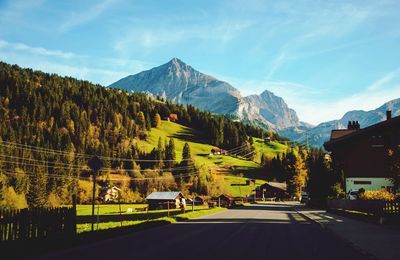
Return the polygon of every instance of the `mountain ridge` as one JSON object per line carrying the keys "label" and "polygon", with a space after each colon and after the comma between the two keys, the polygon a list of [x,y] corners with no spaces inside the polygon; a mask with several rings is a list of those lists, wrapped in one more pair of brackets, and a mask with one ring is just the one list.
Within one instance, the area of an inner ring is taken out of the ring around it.
{"label": "mountain ridge", "polygon": [[168,99],[175,103],[190,104],[204,110],[214,113],[230,115],[244,122],[263,127],[276,132],[280,135],[299,142],[308,143],[314,146],[321,147],[325,141],[329,140],[331,130],[346,128],[348,121],[359,121],[361,127],[366,127],[384,120],[386,115],[386,110],[392,110],[393,116],[400,115],[400,98],[388,101],[378,108],[370,111],[358,110],[347,111],[340,119],[322,122],[316,126],[300,121],[295,110],[291,109],[281,97],[277,96],[269,90],[265,90],[259,95],[255,94],[242,97],[240,91],[225,81],[220,80],[212,76],[204,74],[177,58],[173,58],[168,62],[159,66],[121,79],[110,85],[110,87],[117,87],[130,91],[143,92]]}
{"label": "mountain ridge", "polygon": [[279,130],[288,127],[299,125],[299,120],[295,111],[289,108],[283,99],[266,90],[259,95],[242,96],[240,91],[225,81],[220,80],[214,77],[200,72],[196,70],[189,65],[177,58],[173,58],[169,62],[149,70],[143,71],[134,75],[130,75],[117,81],[110,85],[110,87],[116,87],[131,91],[136,91],[150,93],[153,95],[160,96],[173,102],[184,104],[190,104],[207,111],[214,113],[231,115],[241,120],[264,126],[272,130]]}
{"label": "mountain ridge", "polygon": [[384,104],[379,107],[375,109],[366,111],[364,110],[352,110],[345,113],[340,119],[323,122],[314,127],[308,129],[304,129],[288,128],[280,132],[283,136],[290,137],[294,140],[301,142],[307,142],[307,136],[309,143],[315,146],[322,146],[324,142],[328,141],[330,137],[331,130],[336,129],[346,129],[348,121],[357,121],[360,123],[360,127],[364,128],[369,126],[380,122],[386,120],[386,111],[392,111],[392,116],[400,116],[400,98],[397,98],[384,103]]}

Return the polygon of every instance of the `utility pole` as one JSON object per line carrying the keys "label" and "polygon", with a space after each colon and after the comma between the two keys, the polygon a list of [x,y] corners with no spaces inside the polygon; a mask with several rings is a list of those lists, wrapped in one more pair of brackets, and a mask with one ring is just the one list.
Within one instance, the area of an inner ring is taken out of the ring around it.
{"label": "utility pole", "polygon": [[101,160],[98,156],[94,156],[89,160],[88,164],[92,171],[93,181],[92,200],[92,220],[91,231],[94,232],[95,214],[94,215],[95,207],[95,200],[96,184],[96,180],[98,172],[102,167],[103,166],[103,162]]}
{"label": "utility pole", "polygon": [[308,151],[309,148],[309,131],[307,131],[306,134],[306,145]]}

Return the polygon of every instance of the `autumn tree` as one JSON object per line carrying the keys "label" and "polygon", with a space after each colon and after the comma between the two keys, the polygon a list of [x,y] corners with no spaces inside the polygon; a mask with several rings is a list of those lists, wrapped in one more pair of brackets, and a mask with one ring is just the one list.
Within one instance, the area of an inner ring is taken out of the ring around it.
{"label": "autumn tree", "polygon": [[395,193],[398,189],[400,185],[400,148],[396,147],[397,148],[388,149],[387,154],[387,170],[389,174],[391,181],[393,184],[394,191]]}
{"label": "autumn tree", "polygon": [[153,119],[152,126],[156,128],[160,128],[161,126],[161,117],[159,113],[156,113]]}
{"label": "autumn tree", "polygon": [[142,130],[145,129],[146,129],[146,119],[144,114],[141,110],[140,112],[138,112],[136,120],[137,120],[137,123]]}

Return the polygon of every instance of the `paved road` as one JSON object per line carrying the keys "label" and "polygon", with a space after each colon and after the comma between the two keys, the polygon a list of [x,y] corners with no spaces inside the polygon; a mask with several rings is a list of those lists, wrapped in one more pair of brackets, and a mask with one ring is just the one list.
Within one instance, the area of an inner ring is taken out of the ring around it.
{"label": "paved road", "polygon": [[350,259],[366,259],[350,246],[331,234],[323,230],[317,225],[309,222],[296,212],[296,206],[289,204],[269,203],[271,204],[258,204],[237,209],[233,209],[192,220],[188,222],[169,225],[151,229],[123,237],[105,241],[63,252],[59,254],[50,256],[51,259],[139,259],[189,259],[193,260],[202,259],[227,259],[231,260],[238,259]]}

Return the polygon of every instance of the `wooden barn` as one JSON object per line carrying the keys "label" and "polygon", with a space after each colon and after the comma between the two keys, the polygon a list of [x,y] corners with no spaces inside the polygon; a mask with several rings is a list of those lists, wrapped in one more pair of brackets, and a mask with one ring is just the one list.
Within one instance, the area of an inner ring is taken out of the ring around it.
{"label": "wooden barn", "polygon": [[183,206],[186,206],[186,201],[184,196],[181,192],[177,191],[172,191],[174,192],[168,191],[170,192],[154,192],[147,196],[146,200],[148,204],[148,209],[150,210],[165,209],[169,208],[172,209],[176,208],[180,208],[181,204],[183,204]]}
{"label": "wooden barn", "polygon": [[232,196],[227,194],[221,194],[220,196],[213,198],[213,201],[220,205],[221,207],[225,207],[227,208],[235,206],[235,197]]}
{"label": "wooden barn", "polygon": [[274,198],[281,199],[288,198],[289,196],[287,192],[287,187],[286,183],[273,182],[269,182],[257,187],[256,191],[257,195],[256,194],[257,198],[267,198]]}

